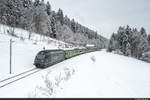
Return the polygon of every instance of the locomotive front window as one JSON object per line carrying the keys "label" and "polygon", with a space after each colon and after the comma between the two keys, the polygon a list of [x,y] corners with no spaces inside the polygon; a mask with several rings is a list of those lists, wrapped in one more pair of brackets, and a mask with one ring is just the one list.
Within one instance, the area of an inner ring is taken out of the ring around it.
{"label": "locomotive front window", "polygon": [[40,60],[45,58],[45,55],[37,55],[37,59],[41,59]]}

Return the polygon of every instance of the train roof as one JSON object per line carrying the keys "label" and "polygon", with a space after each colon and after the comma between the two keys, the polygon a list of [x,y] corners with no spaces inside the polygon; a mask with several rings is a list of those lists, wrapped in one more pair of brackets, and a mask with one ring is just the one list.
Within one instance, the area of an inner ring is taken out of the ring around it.
{"label": "train roof", "polygon": [[95,47],[95,45],[93,44],[86,44],[86,47]]}
{"label": "train roof", "polygon": [[81,49],[77,48],[73,49],[67,50],[64,51],[68,51],[79,50],[83,50],[87,48],[85,48]]}
{"label": "train roof", "polygon": [[38,53],[40,53],[45,52],[43,53],[51,52],[56,51],[54,52],[59,51],[65,51],[61,49],[53,49],[51,50],[43,50]]}

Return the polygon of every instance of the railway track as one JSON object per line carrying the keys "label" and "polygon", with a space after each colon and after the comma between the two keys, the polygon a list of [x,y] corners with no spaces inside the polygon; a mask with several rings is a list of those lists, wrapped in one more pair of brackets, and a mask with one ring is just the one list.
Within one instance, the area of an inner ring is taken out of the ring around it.
{"label": "railway track", "polygon": [[29,76],[40,71],[41,71],[41,69],[35,68],[32,69],[19,74],[13,76],[2,80],[0,80],[0,88],[4,87],[10,84],[22,79],[27,77],[28,76]]}
{"label": "railway track", "polygon": [[[25,78],[35,73],[36,73],[42,70],[45,70],[50,67],[44,68],[44,69],[33,68],[33,69],[21,73],[23,73],[18,74],[11,77],[7,78],[6,79],[0,80],[0,88],[6,87],[5,86],[10,85],[11,83],[13,83],[24,78]],[[59,63],[59,62],[54,63],[52,65],[49,66],[55,65],[53,65]],[[59,61],[62,62],[62,61]],[[84,54],[84,53],[83,53]],[[77,56],[77,55],[76,56]],[[73,56],[74,57],[74,56]],[[72,58],[72,57],[71,58]],[[69,58],[68,58],[69,59]],[[64,60],[63,60],[64,61]],[[53,69],[53,68],[52,68]]]}
{"label": "railway track", "polygon": [[[48,69],[49,67],[42,69],[34,68],[32,69],[21,73],[8,78],[1,80],[0,81],[0,88],[2,88],[15,82],[27,77],[31,75],[40,71]],[[58,62],[51,65],[51,66],[55,64],[60,63]],[[50,68],[53,69],[53,68],[54,67]]]}

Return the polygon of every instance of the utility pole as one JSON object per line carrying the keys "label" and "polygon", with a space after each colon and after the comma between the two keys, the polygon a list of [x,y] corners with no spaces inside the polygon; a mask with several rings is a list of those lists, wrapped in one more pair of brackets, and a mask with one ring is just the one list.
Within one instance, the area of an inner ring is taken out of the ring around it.
{"label": "utility pole", "polygon": [[10,75],[12,72],[12,39],[10,39]]}

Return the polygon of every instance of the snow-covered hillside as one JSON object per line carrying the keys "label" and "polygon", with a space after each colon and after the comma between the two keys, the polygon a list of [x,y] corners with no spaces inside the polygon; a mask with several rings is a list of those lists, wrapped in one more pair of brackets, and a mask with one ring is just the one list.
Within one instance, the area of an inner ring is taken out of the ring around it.
{"label": "snow-covered hillside", "polygon": [[[81,25],[80,23],[74,20],[74,18],[70,19],[66,14],[64,14],[62,9],[58,9],[58,11],[54,11],[51,6],[51,4],[49,1],[47,2],[43,0],[33,0],[35,1],[29,0],[11,0],[13,1],[7,0],[1,0],[0,5],[0,23],[3,24],[15,27],[17,27],[30,31],[35,32],[42,35],[49,36],[54,38],[65,42],[72,43],[80,45],[93,44],[100,48],[104,48],[106,47],[108,43],[108,39],[107,39],[99,34],[102,32],[98,33],[97,31],[93,30],[90,29],[86,26]],[[10,7],[11,5],[11,9]]]}
{"label": "snow-covered hillside", "polygon": [[[34,33],[32,33],[30,41],[28,38],[29,32],[28,32],[24,30],[15,28],[13,33],[15,36],[15,37],[10,35],[8,32],[9,31],[13,28],[11,28],[9,27],[4,25],[0,25],[0,79],[1,79],[17,74],[36,67],[33,65],[34,59],[37,53],[41,50],[43,50],[43,48],[48,49],[71,49],[75,48],[73,45],[69,44],[59,41],[49,38],[45,37],[41,37],[38,35]],[[12,45],[12,73],[10,76],[9,71],[9,66],[10,66],[9,62],[10,56],[10,40],[11,38],[13,42]]]}
{"label": "snow-covered hillside", "polygon": [[[150,96],[150,81],[149,77],[150,73],[150,64],[142,61],[127,57],[114,54],[108,53],[104,50],[88,54],[78,57],[80,61],[73,66],[77,66],[76,73],[63,87],[64,89],[55,97],[91,97],[95,98],[99,97],[106,98],[104,97],[113,98],[141,98],[149,98]],[[77,58],[73,58],[76,59],[77,61]]]}
{"label": "snow-covered hillside", "polygon": [[[150,73],[150,64],[136,59],[115,54],[106,52],[106,50],[102,50],[100,51],[94,52],[81,55],[64,61],[39,72],[29,76],[23,79],[8,85],[4,87],[0,88],[0,97],[3,98],[24,97],[22,98],[45,97],[66,97],[91,97],[95,98],[100,97],[106,98],[112,97],[110,98],[117,97],[126,98],[150,97],[150,81],[149,77]],[[46,41],[37,42],[37,44],[32,40],[37,39],[35,40],[39,41],[41,36],[35,35],[30,40],[26,39],[24,40],[10,36],[6,32],[4,35],[4,30],[2,27],[0,33],[0,80],[15,74],[34,68],[33,63],[34,58],[37,52],[43,49],[43,45],[47,49],[65,48],[65,43],[58,41],[50,39],[51,42],[48,45]],[[9,40],[10,38],[14,41],[13,46],[13,51],[12,59],[13,57],[12,68],[12,75],[9,74]],[[15,29],[16,36],[22,33],[27,34],[27,32],[22,30],[20,32],[19,29]]]}

